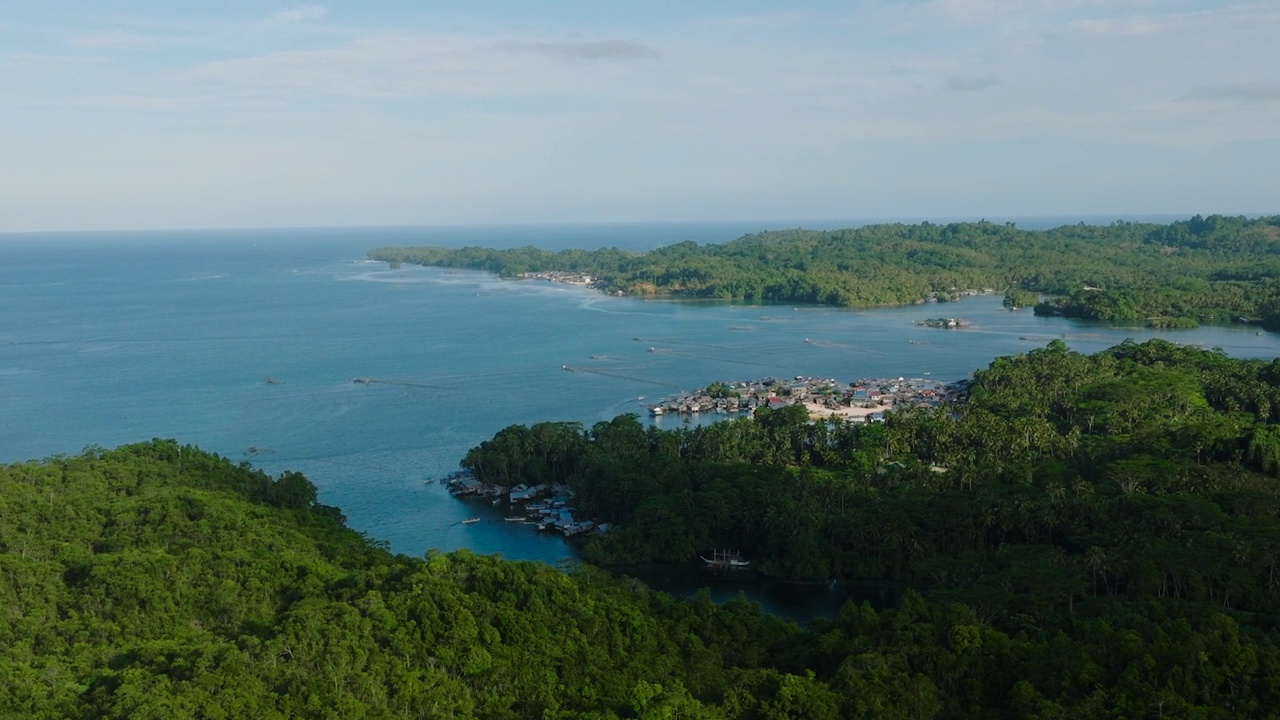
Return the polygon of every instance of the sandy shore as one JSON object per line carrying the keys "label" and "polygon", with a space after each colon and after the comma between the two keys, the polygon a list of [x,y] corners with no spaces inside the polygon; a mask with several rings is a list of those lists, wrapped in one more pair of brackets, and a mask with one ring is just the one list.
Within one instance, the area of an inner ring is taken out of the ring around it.
{"label": "sandy shore", "polygon": [[843,407],[832,409],[818,403],[806,402],[804,406],[812,419],[833,418],[849,419],[858,418],[864,419],[870,415],[883,412],[892,408],[890,405],[869,407]]}

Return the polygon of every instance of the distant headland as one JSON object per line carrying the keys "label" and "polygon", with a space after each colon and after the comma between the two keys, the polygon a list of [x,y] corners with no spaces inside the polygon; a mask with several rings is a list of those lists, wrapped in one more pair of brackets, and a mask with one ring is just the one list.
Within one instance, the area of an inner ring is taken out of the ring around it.
{"label": "distant headland", "polygon": [[1022,230],[1013,223],[885,224],[838,230],[782,230],[750,234],[724,244],[679,243],[640,254],[613,248],[552,252],[532,247],[503,250],[482,248],[386,247],[369,251],[370,260],[481,270],[512,278],[535,278],[586,285],[614,295],[665,296],[866,307],[952,301],[985,288],[1005,292],[1008,307],[1034,306],[1037,314],[1145,324],[1165,328],[1193,327],[1201,322],[1255,324],[1268,328],[1280,328],[1280,215],[1256,218],[1200,215],[1170,224],[1116,222],[1105,226],[1077,224],[1046,230]]}

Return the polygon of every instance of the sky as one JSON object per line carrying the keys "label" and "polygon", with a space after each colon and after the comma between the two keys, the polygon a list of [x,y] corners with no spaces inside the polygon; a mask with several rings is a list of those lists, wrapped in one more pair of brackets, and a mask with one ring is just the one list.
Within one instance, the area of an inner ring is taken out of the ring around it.
{"label": "sky", "polygon": [[555,2],[424,0],[176,3],[171,0],[0,0],[0,231],[854,218],[1027,217],[1040,215],[1257,214],[1280,209],[1280,0],[1241,3],[1170,0],[900,0],[769,2],[757,0],[559,0]]}

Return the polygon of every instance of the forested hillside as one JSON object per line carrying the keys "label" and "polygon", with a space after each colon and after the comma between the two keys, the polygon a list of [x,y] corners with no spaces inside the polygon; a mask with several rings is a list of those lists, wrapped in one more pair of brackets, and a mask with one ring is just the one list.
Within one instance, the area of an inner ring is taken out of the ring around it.
{"label": "forested hillside", "polygon": [[[1235,644],[1242,635],[1271,649],[1280,615],[1280,426],[1280,361],[1242,360],[1166,342],[1127,343],[1089,357],[1073,352],[1057,341],[1025,355],[999,359],[975,376],[965,401],[953,406],[890,413],[884,425],[812,421],[796,408],[757,411],[755,417],[678,430],[646,428],[630,415],[584,428],[570,424],[511,425],[467,454],[463,464],[485,477],[569,481],[585,514],[617,524],[607,536],[590,541],[583,553],[597,562],[688,561],[716,546],[739,549],[766,573],[802,578],[894,579],[919,589],[933,606],[925,614],[960,611],[981,627],[1000,632],[1002,652],[1028,638],[1042,639],[1001,687],[1016,694],[1017,678],[1045,692],[1032,665],[1061,661],[1051,703],[1035,707],[1070,707],[1100,717],[1160,716],[1227,717],[1280,712],[1273,695],[1229,711],[1190,713],[1188,689],[1165,670],[1182,652],[1153,649],[1166,642],[1203,647],[1194,636],[1221,621]],[[1133,654],[1112,669],[1128,678],[1150,671],[1149,690],[1173,704],[1147,699],[1111,716],[1102,711],[1116,696],[1088,690],[1082,678],[1108,665],[1098,657],[1104,647],[1130,647]],[[1265,654],[1254,646],[1237,666],[1249,676]],[[829,668],[851,661],[846,654],[820,663],[807,653],[806,668]],[[866,639],[844,646],[847,628],[835,633],[839,647],[881,647]],[[889,631],[874,642],[896,642]]]}
{"label": "forested hillside", "polygon": [[1037,307],[1037,312],[1111,321],[1143,322],[1159,326],[1189,326],[1202,321],[1227,322],[1242,319],[1280,328],[1280,216],[1251,219],[1213,215],[1166,225],[1120,222],[1107,226],[1071,225],[1044,231],[1022,231],[1011,224],[977,223],[876,225],[835,231],[785,230],[748,235],[725,244],[702,245],[688,241],[642,254],[613,249],[549,252],[530,247],[510,250],[477,248],[382,248],[370,251],[370,259],[484,270],[511,277],[534,272],[573,272],[590,275],[609,292],[856,306],[907,304],[930,298],[948,300],[967,290],[984,288],[1020,292],[1018,304],[1034,303],[1040,293],[1054,297]]}
{"label": "forested hillside", "polygon": [[339,510],[319,504],[312,483],[292,472],[276,478],[169,440],[0,467],[0,717],[157,718],[191,717],[778,718],[1280,718],[1280,429],[1280,362],[1252,361],[1155,341],[1083,356],[1056,342],[1025,355],[999,359],[975,377],[966,401],[955,407],[894,413],[878,425],[811,424],[789,409],[690,430],[654,431],[625,416],[586,428],[561,422],[509,427],[468,453],[464,463],[491,481],[568,480],[581,508],[621,524],[583,551],[601,562],[644,558],[682,561],[713,546],[742,548],[769,573],[801,577],[892,578],[911,587],[892,610],[848,604],[838,617],[800,628],[765,615],[747,602],[678,601],[588,567],[573,572],[465,553],[406,558],[345,527]]}
{"label": "forested hillside", "polygon": [[[937,408],[908,408],[888,414],[885,424],[853,424],[832,420],[811,422],[803,408],[761,409],[749,417],[697,427],[668,430],[644,426],[630,414],[585,429],[573,423],[507,427],[468,453],[462,465],[496,483],[563,481],[574,487],[583,513],[620,526],[586,548],[587,556],[599,562],[685,561],[716,546],[745,551],[764,572],[794,578],[895,578],[927,583],[934,590],[953,586],[967,601],[994,604],[993,613],[1011,599],[1007,592],[986,591],[987,576],[1015,572],[1054,583],[1052,605],[1066,607],[1082,596],[1136,591],[1145,596],[1176,595],[1277,612],[1275,557],[1280,547],[1280,426],[1280,361],[1243,360],[1160,341],[1127,343],[1092,356],[1079,355],[1056,340],[1045,349],[998,360],[975,376],[965,401]],[[1178,547],[1180,532],[1191,529],[1210,534],[1190,551]]]}
{"label": "forested hillside", "polygon": [[767,651],[797,630],[742,604],[680,603],[589,570],[570,575],[546,566],[459,553],[418,559],[396,556],[344,526],[336,509],[316,504],[314,487],[299,474],[277,479],[168,440],[0,468],[0,656],[0,717],[46,718],[499,717],[661,716],[685,707],[682,717],[702,717],[690,691],[717,703],[734,688],[814,682],[759,669]]}

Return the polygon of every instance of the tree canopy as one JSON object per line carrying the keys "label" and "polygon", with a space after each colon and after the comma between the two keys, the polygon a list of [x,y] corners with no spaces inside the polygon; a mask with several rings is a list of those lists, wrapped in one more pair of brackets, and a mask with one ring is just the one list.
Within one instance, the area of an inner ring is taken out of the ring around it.
{"label": "tree canopy", "polygon": [[321,504],[311,482],[295,472],[274,477],[168,439],[0,468],[0,717],[147,717],[822,718],[1273,718],[1280,714],[1280,361],[1243,360],[1160,341],[1129,343],[1086,357],[1055,341],[1042,349],[996,361],[975,376],[966,399],[954,406],[893,411],[879,424],[812,423],[789,407],[699,428],[663,432],[626,415],[585,428],[568,422],[509,427],[468,453],[463,463],[497,482],[550,478],[571,484],[580,509],[619,525],[582,549],[599,563],[641,559],[683,561],[712,547],[738,547],[767,572],[797,578],[892,579],[911,588],[888,610],[850,602],[837,616],[796,627],[741,599],[719,606],[707,594],[681,601],[587,566],[571,571],[461,552],[410,558],[346,527],[340,510]]}
{"label": "tree canopy", "polygon": [[1037,306],[1038,313],[1176,327],[1202,322],[1249,321],[1280,328],[1280,215],[1259,218],[1200,216],[1167,225],[1120,221],[1107,226],[1073,225],[1033,232],[997,222],[892,224],[828,231],[793,229],[752,234],[724,244],[680,243],[640,254],[615,249],[546,251],[531,247],[507,250],[427,247],[378,248],[369,252],[370,259],[482,270],[510,277],[533,272],[571,272],[592,275],[608,292],[862,307],[919,302],[927,298],[950,299],[957,293],[981,289],[1012,291],[1010,305],[1036,304],[1038,294],[1054,296]]}

